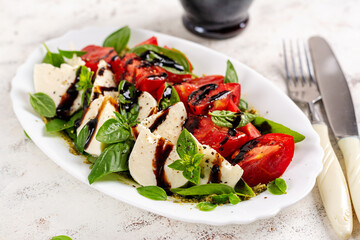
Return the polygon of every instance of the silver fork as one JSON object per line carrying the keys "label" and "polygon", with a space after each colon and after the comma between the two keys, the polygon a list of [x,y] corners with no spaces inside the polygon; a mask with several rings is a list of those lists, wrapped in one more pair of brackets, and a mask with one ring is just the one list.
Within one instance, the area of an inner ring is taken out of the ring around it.
{"label": "silver fork", "polygon": [[[286,78],[289,97],[299,104],[307,104],[310,119],[313,127],[320,137],[320,142],[324,151],[323,164],[323,169],[317,178],[317,183],[326,213],[337,235],[342,239],[347,239],[351,234],[353,226],[352,211],[349,193],[345,178],[338,160],[331,145],[329,138],[327,125],[321,121],[314,105],[321,99],[321,96],[314,77],[312,64],[308,49],[306,44],[301,44],[297,40],[295,45],[291,40],[288,44],[283,40],[283,50]],[[296,44],[296,51],[293,49]]]}

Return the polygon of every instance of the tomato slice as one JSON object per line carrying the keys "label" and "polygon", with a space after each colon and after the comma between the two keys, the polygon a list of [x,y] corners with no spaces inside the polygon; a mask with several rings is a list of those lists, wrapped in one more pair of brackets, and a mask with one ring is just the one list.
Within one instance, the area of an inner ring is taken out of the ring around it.
{"label": "tomato slice", "polygon": [[200,86],[212,83],[217,84],[223,83],[224,81],[224,76],[220,75],[211,75],[202,77],[199,78],[191,79],[188,81],[187,82],[195,85]]}
{"label": "tomato slice", "polygon": [[218,84],[211,83],[209,84],[203,85],[189,95],[187,100],[190,111],[196,115],[206,115],[209,110],[228,110],[227,104],[231,104],[230,101],[233,101],[234,104],[231,105],[231,108],[237,111],[237,106],[240,100],[240,84],[236,83],[225,83],[227,84],[222,83]]}
{"label": "tomato slice", "polygon": [[136,45],[137,46],[148,44],[154,45],[158,46],[158,42],[156,37],[154,36],[152,36],[152,37]]}
{"label": "tomato slice", "polygon": [[245,133],[249,138],[249,140],[256,138],[261,136],[261,134],[257,128],[251,123],[248,123],[248,124],[238,129],[241,129],[239,130]]}
{"label": "tomato slice", "polygon": [[135,76],[136,88],[141,91],[145,91],[149,92],[152,96],[158,100],[162,97],[158,93],[159,89],[163,89],[168,76],[167,75],[165,71],[160,67],[156,66],[146,66],[144,67],[138,67],[136,70]]}
{"label": "tomato slice", "polygon": [[245,171],[242,177],[249,186],[255,186],[259,184],[266,184],[281,176],[287,168],[293,158],[294,152],[294,141],[293,137],[285,134],[277,133],[270,133],[251,140],[242,146],[242,147],[232,154],[230,161],[233,165],[238,164]]}
{"label": "tomato slice", "polygon": [[116,51],[111,47],[104,47],[93,45],[89,45],[85,47],[80,51],[86,51],[87,53],[80,57],[84,62],[85,60],[85,65],[91,69],[92,71],[96,72],[98,67],[97,66],[100,60],[104,60],[108,63],[111,63],[113,60],[117,55]]}
{"label": "tomato slice", "polygon": [[210,116],[202,116],[190,115],[187,120],[185,124],[185,128],[194,135],[195,138],[202,144],[208,145],[218,151],[220,154],[226,158],[230,157],[233,152],[247,142],[248,138],[245,133],[241,132],[239,129],[231,130],[227,128],[216,126],[212,121]]}

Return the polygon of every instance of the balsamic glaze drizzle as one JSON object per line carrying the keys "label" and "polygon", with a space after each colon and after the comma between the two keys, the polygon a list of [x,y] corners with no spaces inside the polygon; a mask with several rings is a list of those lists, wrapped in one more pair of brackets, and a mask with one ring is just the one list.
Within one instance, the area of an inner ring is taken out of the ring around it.
{"label": "balsamic glaze drizzle", "polygon": [[161,114],[157,117],[153,123],[149,128],[150,131],[153,132],[164,122],[166,118],[169,113],[170,108],[166,108],[168,109],[163,110]]}
{"label": "balsamic glaze drizzle", "polygon": [[156,177],[157,185],[157,186],[161,187],[165,189],[170,189],[171,185],[168,180],[165,174],[164,168],[165,162],[173,148],[174,145],[163,138],[160,138],[157,144],[155,154],[155,158],[154,158],[152,163],[153,167],[153,171]]}
{"label": "balsamic glaze drizzle", "polygon": [[254,139],[253,139],[244,144],[240,149],[237,155],[233,158],[231,158],[230,162],[232,165],[236,165],[238,163],[243,160],[245,154],[255,147],[259,142],[258,140]]}
{"label": "balsamic glaze drizzle", "polygon": [[[151,50],[148,50],[140,54],[140,58],[149,62],[153,65],[163,67],[168,67],[173,68],[179,71],[184,71],[184,67],[176,62],[170,58],[162,54],[155,52]],[[150,61],[151,57],[149,56],[152,54],[156,56],[157,57]]]}

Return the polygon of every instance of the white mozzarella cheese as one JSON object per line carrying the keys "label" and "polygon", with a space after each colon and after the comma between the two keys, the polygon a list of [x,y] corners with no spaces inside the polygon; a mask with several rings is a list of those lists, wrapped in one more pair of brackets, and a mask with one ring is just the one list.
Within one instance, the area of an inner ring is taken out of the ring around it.
{"label": "white mozzarella cheese", "polygon": [[137,120],[139,122],[152,115],[156,113],[157,111],[157,102],[155,98],[150,94],[147,92],[142,92],[138,99],[139,109],[139,114]]}
{"label": "white mozzarella cheese", "polygon": [[80,125],[77,130],[77,135],[85,125],[91,120],[97,118],[96,128],[93,135],[92,134],[90,142],[84,151],[94,156],[99,156],[106,145],[98,141],[97,141],[95,137],[99,129],[103,124],[107,120],[111,118],[115,118],[114,111],[118,111],[118,106],[117,102],[113,98],[109,96],[100,97],[91,102],[88,109],[83,117],[82,121]]}
{"label": "white mozzarella cheese", "polygon": [[178,138],[182,130],[185,121],[187,117],[186,110],[182,102],[178,102],[170,107],[151,116],[144,119],[141,123],[137,125],[132,128],[133,135],[136,139],[136,137],[144,128],[148,128],[152,132],[161,136],[169,140],[173,143],[176,144]]}
{"label": "white mozzarella cheese", "polygon": [[98,69],[95,78],[93,85],[92,93],[90,99],[94,100],[96,97],[103,96],[110,96],[114,98],[114,99],[118,99],[118,95],[117,86],[114,79],[114,75],[113,73],[108,67],[107,63],[103,60],[101,60],[98,65]]}
{"label": "white mozzarella cheese", "polygon": [[[66,92],[71,85],[75,80],[78,66],[71,66],[68,64],[61,64],[60,68],[52,66],[51,64],[36,64],[34,68],[34,84],[36,92],[42,92],[48,95],[54,102],[57,107],[61,103],[61,98]],[[80,109],[81,105],[81,99],[82,91],[80,91],[77,96],[70,110],[70,115]]]}
{"label": "white mozzarella cheese", "polygon": [[218,168],[218,175],[220,178],[220,183],[228,185],[234,188],[236,184],[240,179],[243,173],[243,169],[238,165],[233,166],[216,151],[209,146],[205,145],[198,144],[199,153],[204,154],[204,156],[200,164],[201,169],[203,178],[200,178],[199,184],[206,184],[210,182],[213,167],[216,174]]}
{"label": "white mozzarella cheese", "polygon": [[[188,181],[183,176],[181,171],[179,171],[169,168],[168,165],[179,159],[179,157],[176,151],[176,147],[169,141],[158,135],[151,133],[149,129],[145,129],[139,134],[129,158],[129,170],[131,175],[135,181],[144,186],[158,185],[156,174],[163,177],[170,186],[172,188],[181,187]],[[164,173],[158,172],[156,165],[163,166]],[[170,152],[161,151],[167,148]]]}

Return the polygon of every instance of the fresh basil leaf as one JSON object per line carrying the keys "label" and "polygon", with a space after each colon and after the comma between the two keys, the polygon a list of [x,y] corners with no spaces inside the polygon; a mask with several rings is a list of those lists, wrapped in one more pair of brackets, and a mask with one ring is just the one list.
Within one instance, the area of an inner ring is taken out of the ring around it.
{"label": "fresh basil leaf", "polygon": [[159,110],[162,110],[178,102],[180,102],[180,99],[178,94],[174,87],[169,84],[166,81],[165,86],[165,88],[163,92],[162,97],[159,102],[158,107],[159,105]]}
{"label": "fresh basil leaf", "polygon": [[248,110],[248,104],[244,99],[240,99],[239,106],[238,106],[240,110],[244,112],[244,111]]}
{"label": "fresh basil leaf", "polygon": [[123,126],[120,122],[115,119],[108,119],[99,129],[96,136],[96,140],[100,142],[109,144],[114,143],[126,141],[130,136],[130,132],[126,129]]}
{"label": "fresh basil leaf", "polygon": [[150,199],[155,200],[161,200],[163,201],[167,199],[167,195],[165,191],[165,190],[160,187],[156,186],[146,186],[144,187],[140,187],[136,188],[137,192],[141,195]]}
{"label": "fresh basil leaf", "polygon": [[188,61],[185,56],[181,53],[177,51],[171,49],[167,49],[159,46],[148,44],[143,44],[145,45],[141,45],[137,46],[131,50],[134,53],[139,56],[146,51],[150,50],[151,51],[161,54],[171,59],[183,67],[185,72],[190,72],[190,65]]}
{"label": "fresh basil leaf", "polygon": [[228,202],[229,200],[229,194],[220,194],[222,195],[217,195],[211,196],[213,201],[214,202],[218,204],[224,204]]}
{"label": "fresh basil leaf", "polygon": [[227,60],[227,67],[225,76],[224,83],[238,83],[238,77],[234,67],[230,60]]}
{"label": "fresh basil leaf", "polygon": [[212,183],[208,184],[195,186],[188,188],[175,188],[171,189],[171,191],[180,195],[187,196],[198,196],[216,194],[218,195],[223,194],[235,193],[235,190],[231,187],[227,185],[223,184]]}
{"label": "fresh basil leaf", "polygon": [[79,57],[80,57],[87,53],[86,51],[74,51],[64,50],[58,49],[60,55],[69,59],[73,58],[74,54],[75,55]]}
{"label": "fresh basil leaf", "polygon": [[256,195],[252,189],[253,188],[249,187],[247,183],[241,178],[239,182],[236,184],[235,189],[236,194],[240,195],[238,196],[251,197],[249,198],[257,196]]}
{"label": "fresh basil leaf", "polygon": [[229,202],[233,205],[235,205],[239,203],[240,201],[241,203],[241,199],[235,194],[229,194]]}
{"label": "fresh basil leaf", "polygon": [[83,111],[78,111],[71,117],[69,121],[61,120],[63,119],[58,119],[56,118],[51,120],[45,125],[47,133],[48,132],[52,132],[65,130],[65,129],[73,127],[75,125],[75,121],[81,118]]}
{"label": "fresh basil leaf", "polygon": [[[239,113],[224,110],[218,111],[220,110],[216,110],[214,111],[209,113],[214,124],[215,124],[222,127],[233,128],[239,128],[245,126],[256,118],[256,115],[254,114],[249,113],[245,112],[237,112]],[[234,125],[239,120],[236,118],[240,118],[240,122],[235,126]]]}
{"label": "fresh basil leaf", "polygon": [[94,72],[90,70],[85,66],[81,66],[79,67],[80,69],[79,80],[76,85],[78,91],[84,90],[83,91],[81,98],[81,105],[85,106],[84,105],[85,98],[86,99],[88,100],[87,105],[91,104],[90,103],[90,99],[91,91],[93,86],[92,81],[92,79]]}
{"label": "fresh basil leaf", "polygon": [[296,143],[300,142],[305,139],[305,136],[297,132],[290,129],[291,128],[286,127],[283,125],[270,120],[266,119],[262,117],[256,117],[252,122],[253,125],[260,131],[262,135],[269,133],[281,133],[289,135],[293,137],[295,142]]}
{"label": "fresh basil leaf", "polygon": [[183,171],[183,175],[186,179],[195,184],[199,184],[200,175],[200,171],[201,171],[199,166],[195,167],[192,166],[187,168]]}
{"label": "fresh basil leaf", "polygon": [[271,182],[267,184],[267,188],[271,194],[278,195],[286,194],[287,185],[286,184],[285,180],[281,178],[277,178]]}
{"label": "fresh basil leaf", "polygon": [[119,103],[120,113],[126,121],[130,126],[135,125],[139,112],[140,108],[138,102],[138,98],[140,93],[133,84],[130,83],[125,80],[124,80],[119,83]]}
{"label": "fresh basil leaf", "polygon": [[91,163],[95,163],[97,160],[99,158],[91,155],[87,155],[87,160]]}
{"label": "fresh basil leaf", "polygon": [[127,26],[125,26],[116,31],[112,33],[105,39],[103,43],[103,47],[113,47],[118,54],[119,54],[125,49],[130,38],[130,36],[131,32],[129,27]]}
{"label": "fresh basil leaf", "polygon": [[210,211],[214,210],[217,206],[217,204],[215,204],[208,202],[201,202],[197,204],[197,208],[199,208],[199,210],[204,211]]}
{"label": "fresh basil leaf", "polygon": [[89,131],[89,126],[87,125],[85,125],[80,131],[78,135],[77,136],[75,144],[78,149],[81,153],[84,151],[84,147],[88,139],[90,134]]}
{"label": "fresh basil leaf", "polygon": [[104,176],[114,172],[124,171],[128,171],[128,157],[131,151],[133,144],[131,140],[126,142],[117,143],[109,146],[102,152],[96,161],[88,177],[89,184],[91,184],[99,179]]}
{"label": "fresh basil leaf", "polygon": [[197,153],[198,153],[198,148],[196,142],[193,137],[188,131],[187,129],[183,129],[177,141],[176,148],[176,150],[181,159],[182,159],[186,156],[184,155],[188,155],[192,157]]}
{"label": "fresh basil leaf", "polygon": [[70,127],[72,128],[68,128],[64,130],[68,136],[72,139],[75,144],[76,142],[76,137],[77,139],[76,135],[76,131],[75,127]]}
{"label": "fresh basil leaf", "polygon": [[173,74],[182,75],[186,75],[184,74],[190,75],[196,78],[198,77],[198,76],[191,72],[185,71],[180,71],[174,68],[165,66],[160,66],[167,71],[173,73]]}
{"label": "fresh basil leaf", "polygon": [[52,237],[51,240],[71,240],[73,239],[69,237],[64,235],[60,235],[58,236]]}
{"label": "fresh basil leaf", "polygon": [[65,63],[63,56],[57,53],[52,53],[45,44],[45,43],[43,44],[47,52],[45,56],[42,61],[42,63],[45,63],[50,64],[56,67],[60,67],[62,63]]}
{"label": "fresh basil leaf", "polygon": [[44,93],[38,92],[40,93],[30,94],[30,103],[33,108],[39,115],[50,118],[54,117],[56,114],[56,107],[54,102],[49,96]]}
{"label": "fresh basil leaf", "polygon": [[204,155],[205,154],[196,153],[198,154],[195,154],[192,158],[192,162],[190,163],[194,166],[199,166]]}
{"label": "fresh basil leaf", "polygon": [[174,170],[183,171],[187,168],[186,167],[182,160],[177,160],[172,163],[168,165],[168,167],[174,169]]}
{"label": "fresh basil leaf", "polygon": [[239,125],[238,124],[237,128],[242,127],[253,121],[257,116],[257,115],[245,112],[242,112],[241,117],[241,119]]}
{"label": "fresh basil leaf", "polygon": [[236,112],[221,110],[223,111],[216,110],[212,112],[209,112],[209,116],[210,115],[213,122],[215,124],[222,127],[232,128],[235,126],[233,126],[235,119],[241,114],[239,113],[234,113]]}
{"label": "fresh basil leaf", "polygon": [[24,129],[24,133],[26,137],[30,140],[32,140],[25,130]]}

